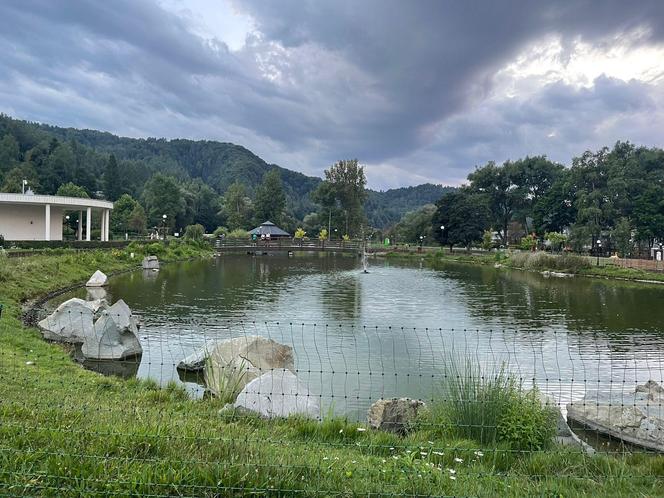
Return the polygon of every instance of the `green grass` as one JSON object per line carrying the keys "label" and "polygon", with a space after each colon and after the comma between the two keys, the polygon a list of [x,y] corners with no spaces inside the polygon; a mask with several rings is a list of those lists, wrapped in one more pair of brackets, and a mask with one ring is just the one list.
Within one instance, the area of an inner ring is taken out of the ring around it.
{"label": "green grass", "polygon": [[[404,437],[370,430],[363,425],[328,416],[322,423],[299,418],[271,421],[219,411],[222,403],[215,399],[191,400],[176,384],[160,389],[154,382],[111,378],[88,371],[73,363],[64,348],[44,342],[37,330],[23,326],[19,319],[21,301],[84,280],[97,268],[110,272],[128,269],[138,264],[124,250],[69,253],[3,260],[0,287],[0,301],[8,306],[0,321],[0,495],[27,496],[224,496],[253,493],[258,496],[400,496],[404,495],[507,496],[659,496],[664,482],[664,457],[639,454],[589,457],[575,451],[554,448],[547,451],[519,452],[501,442],[491,444],[439,430],[430,423]],[[204,248],[184,247],[178,251],[189,256],[209,254]],[[174,253],[164,252],[162,259],[176,257]]]}

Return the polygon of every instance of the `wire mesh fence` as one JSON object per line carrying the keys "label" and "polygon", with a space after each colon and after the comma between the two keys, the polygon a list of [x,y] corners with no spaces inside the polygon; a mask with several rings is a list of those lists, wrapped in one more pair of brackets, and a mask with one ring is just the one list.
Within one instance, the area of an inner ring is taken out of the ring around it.
{"label": "wire mesh fence", "polygon": [[[664,355],[652,348],[648,336],[634,332],[617,348],[601,334],[570,334],[551,329],[536,330],[427,328],[285,322],[185,321],[176,329],[146,328],[122,300],[109,307],[105,302],[70,299],[56,309],[42,310],[39,327],[44,338],[65,348],[16,336],[1,338],[18,346],[2,356],[1,379],[10,394],[1,400],[0,493],[10,495],[226,496],[235,494],[324,496],[481,495],[591,492],[599,481],[607,491],[656,493],[662,483],[664,460],[656,454],[664,450]],[[99,374],[86,373],[77,363]]]}

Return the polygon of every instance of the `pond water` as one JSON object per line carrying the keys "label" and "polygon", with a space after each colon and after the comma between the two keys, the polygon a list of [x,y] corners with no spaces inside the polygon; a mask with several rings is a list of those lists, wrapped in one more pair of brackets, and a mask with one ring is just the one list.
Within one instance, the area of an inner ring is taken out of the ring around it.
{"label": "pond water", "polygon": [[[296,373],[322,401],[324,414],[328,408],[353,418],[363,418],[369,404],[382,397],[403,396],[431,399],[438,396],[446,358],[470,358],[487,371],[503,365],[529,386],[534,382],[562,405],[595,389],[624,392],[649,379],[662,383],[664,352],[664,286],[579,278],[546,278],[538,274],[448,263],[433,268],[422,262],[400,262],[370,259],[370,273],[362,274],[360,258],[344,255],[309,254],[257,256],[239,254],[163,266],[160,272],[133,272],[111,278],[107,290],[109,303],[122,298],[142,320],[140,339],[145,353],[140,360],[104,364],[105,369],[121,374],[153,378],[164,384],[170,380],[182,381],[193,394],[200,395],[204,389],[195,381],[179,377],[175,367],[180,360],[210,339],[259,334],[294,347]],[[71,297],[87,297],[85,288],[55,298],[50,308]]]}

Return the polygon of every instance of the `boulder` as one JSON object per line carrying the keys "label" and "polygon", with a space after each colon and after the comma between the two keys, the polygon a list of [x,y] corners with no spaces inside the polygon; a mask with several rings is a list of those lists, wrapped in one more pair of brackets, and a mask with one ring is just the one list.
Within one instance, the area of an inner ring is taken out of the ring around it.
{"label": "boulder", "polygon": [[89,301],[74,298],[63,303],[49,316],[40,321],[38,324],[45,339],[80,345],[82,354],[85,358],[100,360],[121,359],[142,354],[142,349],[137,337],[138,325],[129,308],[121,299],[110,308],[105,300]]}
{"label": "boulder", "polygon": [[257,413],[266,418],[285,417],[292,415],[301,415],[313,418],[320,418],[320,405],[318,396],[311,394],[308,389],[289,369],[276,369],[262,375],[248,383],[239,394],[233,406],[237,409],[246,409]]}
{"label": "boulder", "polygon": [[218,395],[232,385],[233,390],[239,390],[252,380],[273,369],[294,369],[293,353],[292,348],[261,336],[251,335],[216,342],[213,346],[204,351],[205,360],[204,375],[206,385],[212,394]]}
{"label": "boulder", "polygon": [[393,399],[382,399],[373,403],[369,409],[367,418],[370,427],[403,435],[407,433],[414,423],[420,411],[426,409],[426,405],[423,401],[407,398]]}
{"label": "boulder", "polygon": [[114,305],[102,311],[101,315],[94,325],[94,333],[86,336],[81,348],[81,352],[86,358],[98,360],[117,360],[135,356],[142,354],[142,349],[138,337],[138,325],[129,308],[123,300],[118,300]]}
{"label": "boulder", "polygon": [[644,384],[637,386],[633,393],[628,393],[617,390],[606,392],[589,392],[581,401],[570,403],[567,407],[567,416],[569,420],[582,425],[599,433],[640,447],[664,453],[664,394],[664,389],[654,381],[650,380]]}
{"label": "boulder", "polygon": [[178,363],[177,368],[179,370],[194,372],[202,371],[204,369],[206,360],[209,355],[211,350],[214,348],[218,341],[214,340],[210,340],[201,348],[193,352]]}
{"label": "boulder", "polygon": [[104,273],[99,270],[97,270],[91,277],[86,284],[86,287],[102,287],[106,285],[108,278]]}
{"label": "boulder", "polygon": [[152,270],[158,269],[160,268],[160,264],[157,257],[155,256],[145,256],[142,262],[142,267],[143,269]]}
{"label": "boulder", "polygon": [[594,454],[595,450],[589,445],[583,441],[572,431],[564,417],[558,405],[553,398],[537,390],[537,395],[542,405],[554,411],[556,415],[556,434],[553,438],[554,442],[564,446],[568,446],[578,448],[589,454]]}
{"label": "boulder", "polygon": [[53,313],[39,322],[38,325],[42,332],[43,337],[49,340],[70,343],[81,343],[86,335],[90,335],[94,333],[95,307],[81,299],[73,298],[59,305]]}
{"label": "boulder", "polygon": [[89,301],[93,301],[105,299],[107,298],[107,290],[102,287],[88,287],[86,290],[86,299]]}

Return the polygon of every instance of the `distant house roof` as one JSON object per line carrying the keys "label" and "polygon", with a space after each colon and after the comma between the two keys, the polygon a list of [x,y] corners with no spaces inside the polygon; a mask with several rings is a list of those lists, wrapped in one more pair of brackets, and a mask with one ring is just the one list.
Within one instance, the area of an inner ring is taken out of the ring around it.
{"label": "distant house roof", "polygon": [[264,235],[270,235],[270,237],[287,237],[291,235],[274,224],[274,223],[267,221],[250,231],[250,235],[255,235],[259,236]]}

